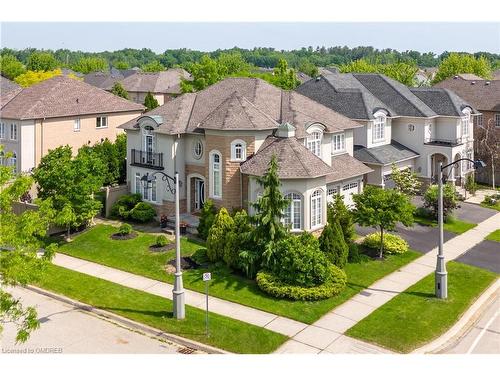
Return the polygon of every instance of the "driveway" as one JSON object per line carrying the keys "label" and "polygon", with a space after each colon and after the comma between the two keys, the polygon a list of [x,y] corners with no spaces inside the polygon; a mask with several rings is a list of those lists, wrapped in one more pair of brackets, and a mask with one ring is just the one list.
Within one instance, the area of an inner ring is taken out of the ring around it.
{"label": "driveway", "polygon": [[133,354],[137,353],[150,354],[175,354],[184,347],[173,343],[164,342],[119,326],[57,300],[23,288],[16,288],[9,290],[14,297],[20,298],[24,306],[36,306],[40,323],[40,328],[32,333],[27,343],[15,345],[16,330],[12,323],[5,324],[1,339],[1,354],[16,353],[29,353],[38,354],[50,351],[56,354],[81,353],[88,354]]}
{"label": "driveway", "polygon": [[486,269],[500,274],[500,242],[492,241],[488,240],[484,240],[469,250],[464,254],[457,258],[456,261]]}
{"label": "driveway", "polygon": [[[428,253],[438,245],[438,227],[423,226],[415,223],[413,227],[406,228],[403,225],[397,224],[395,232],[403,238],[409,243],[410,248],[421,253]],[[358,234],[364,236],[377,230],[370,227],[361,227],[356,225],[355,229]],[[444,232],[444,240],[445,242],[458,235],[457,234],[445,231]]]}
{"label": "driveway", "polygon": [[[483,207],[479,205],[465,202],[459,202],[460,207],[454,210],[453,214],[457,219],[477,224],[495,215],[498,211],[488,208]],[[423,206],[423,199],[421,196],[417,196],[412,199],[412,203],[418,207]]]}

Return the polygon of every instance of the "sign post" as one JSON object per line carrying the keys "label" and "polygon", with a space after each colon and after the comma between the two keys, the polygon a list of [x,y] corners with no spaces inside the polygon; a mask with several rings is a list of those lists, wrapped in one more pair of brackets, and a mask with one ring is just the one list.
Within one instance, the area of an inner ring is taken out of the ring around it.
{"label": "sign post", "polygon": [[206,334],[208,338],[210,336],[209,331],[209,323],[208,310],[209,312],[208,305],[208,296],[209,286],[209,282],[211,279],[211,273],[207,272],[209,273],[203,273],[203,280],[205,283],[206,303]]}

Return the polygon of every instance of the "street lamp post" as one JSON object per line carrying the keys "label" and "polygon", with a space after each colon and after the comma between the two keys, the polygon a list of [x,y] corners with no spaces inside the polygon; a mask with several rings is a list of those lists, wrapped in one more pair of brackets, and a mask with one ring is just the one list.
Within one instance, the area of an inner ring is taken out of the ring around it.
{"label": "street lamp post", "polygon": [[482,168],[486,166],[484,162],[480,160],[475,161],[467,158],[462,158],[443,166],[442,161],[439,165],[438,186],[438,219],[439,239],[437,261],[435,275],[435,294],[437,298],[443,299],[447,299],[447,274],[443,249],[444,245],[443,226],[443,170],[461,161],[468,161],[473,163],[474,169]]}
{"label": "street lamp post", "polygon": [[[185,319],[185,294],[183,285],[181,265],[180,242],[180,220],[179,197],[179,190],[180,184],[178,172],[175,172],[175,177],[170,176],[161,171],[157,171],[152,174],[146,173],[141,179],[148,189],[158,174],[162,175],[162,180],[167,182],[167,188],[171,193],[175,195],[175,228],[176,250],[176,268],[173,292],[173,316],[177,319]],[[174,186],[170,185],[173,181]]]}

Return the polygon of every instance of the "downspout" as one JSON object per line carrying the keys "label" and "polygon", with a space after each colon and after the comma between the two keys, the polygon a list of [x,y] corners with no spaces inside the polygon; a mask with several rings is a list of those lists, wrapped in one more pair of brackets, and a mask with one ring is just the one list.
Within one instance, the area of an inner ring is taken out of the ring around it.
{"label": "downspout", "polygon": [[43,132],[43,123],[46,118],[45,117],[41,120],[40,125],[40,158],[40,162],[43,155],[43,139],[44,141]]}

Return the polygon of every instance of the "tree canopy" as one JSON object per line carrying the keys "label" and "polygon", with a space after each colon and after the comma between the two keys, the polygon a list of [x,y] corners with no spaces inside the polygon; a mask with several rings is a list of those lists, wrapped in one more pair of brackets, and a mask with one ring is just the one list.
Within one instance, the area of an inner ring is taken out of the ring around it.
{"label": "tree canopy", "polygon": [[490,62],[483,56],[476,57],[466,54],[452,53],[439,64],[438,70],[433,80],[434,84],[459,74],[466,73],[471,73],[486,79],[491,78],[492,71]]}
{"label": "tree canopy", "polygon": [[115,82],[112,88],[111,93],[125,99],[129,99],[129,95],[120,82]]}
{"label": "tree canopy", "polygon": [[28,70],[35,71],[51,71],[57,68],[61,65],[54,56],[51,52],[46,52],[40,51],[42,52],[34,52],[28,57],[26,66]]}
{"label": "tree canopy", "polygon": [[340,72],[345,73],[355,72],[360,73],[378,73],[383,74],[400,82],[411,87],[415,85],[415,75],[419,69],[415,63],[407,62],[399,62],[383,64],[379,63],[371,63],[363,58],[340,66],[339,68]]}
{"label": "tree canopy", "polygon": [[5,54],[7,55],[0,56],[0,70],[1,74],[11,80],[14,80],[18,76],[26,71],[24,65],[19,61],[18,61],[16,57],[10,54]]}
{"label": "tree canopy", "polygon": [[108,62],[104,58],[96,57],[84,57],[79,60],[76,64],[72,65],[72,70],[85,74],[87,74],[91,72],[106,71],[108,70]]}

